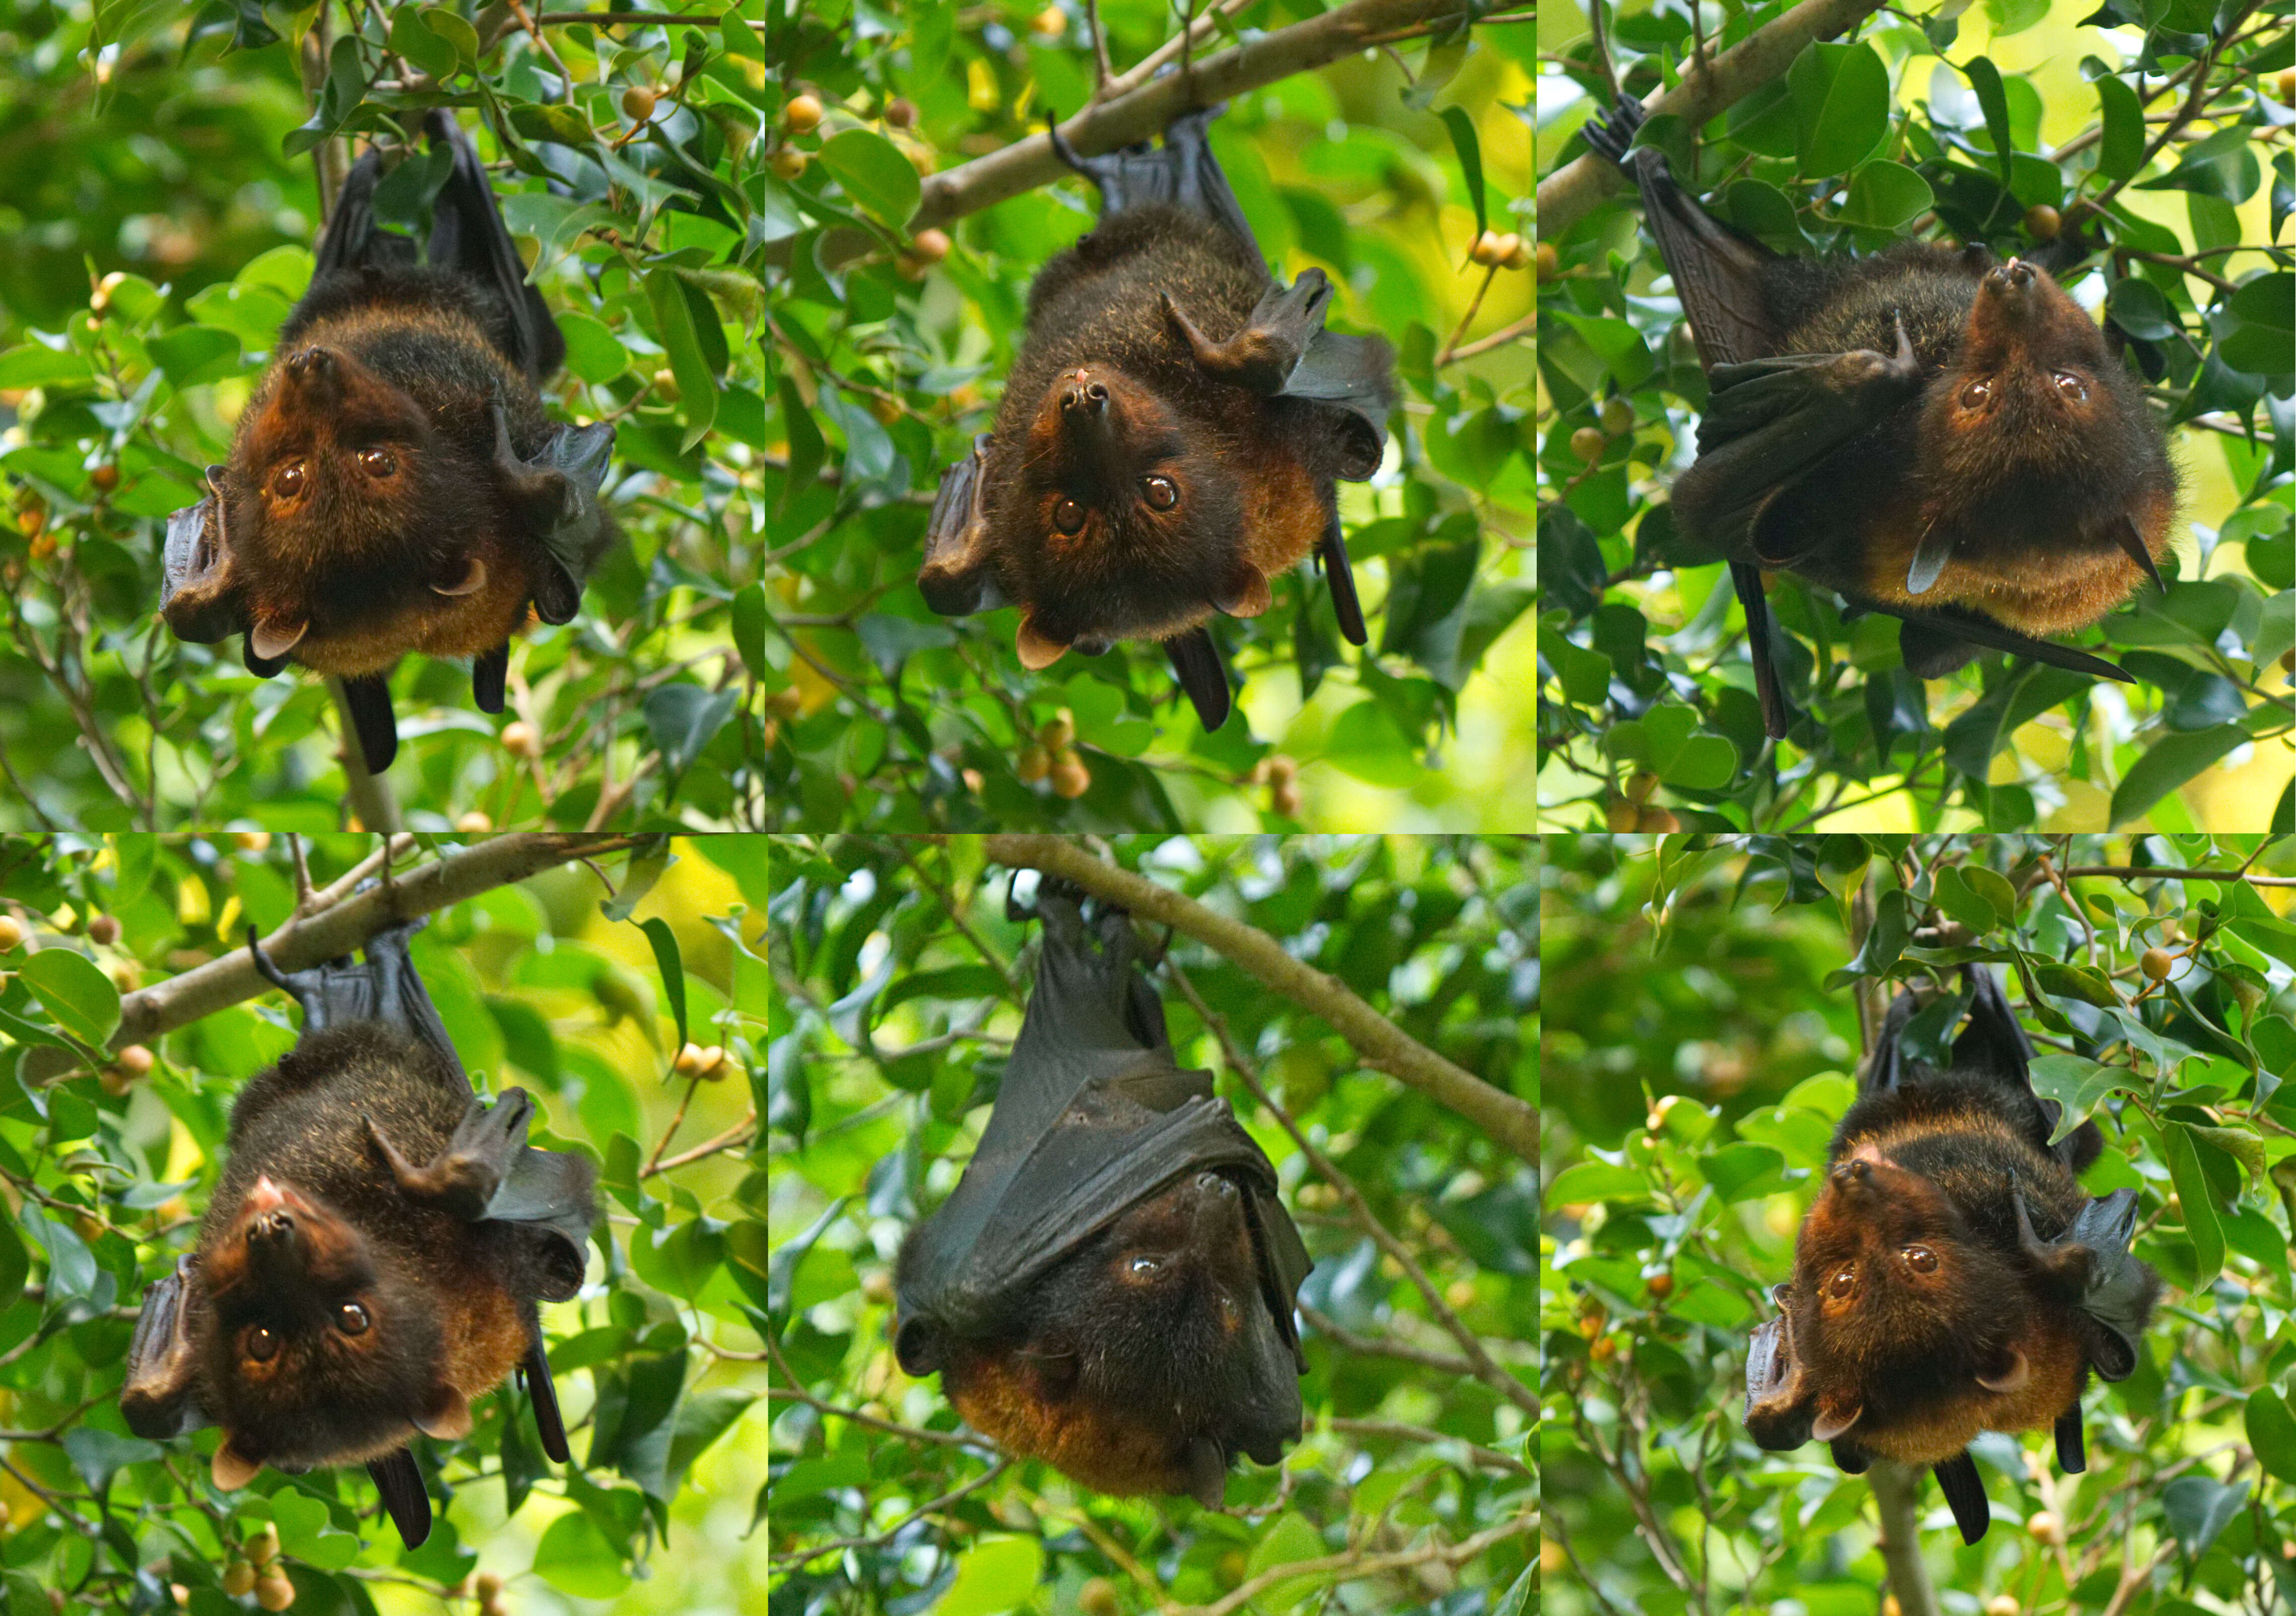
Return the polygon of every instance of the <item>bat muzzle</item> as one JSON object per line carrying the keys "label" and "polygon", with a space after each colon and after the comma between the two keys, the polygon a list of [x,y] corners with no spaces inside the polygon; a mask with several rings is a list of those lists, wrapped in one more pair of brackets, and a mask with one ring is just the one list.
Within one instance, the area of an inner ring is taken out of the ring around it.
{"label": "bat muzzle", "polygon": [[168,518],[162,552],[161,615],[176,638],[193,644],[213,644],[244,627],[244,611],[231,585],[230,553],[226,535],[226,507],[222,483],[225,467],[215,464],[206,469],[210,493],[194,505],[175,511]]}
{"label": "bat muzzle", "polygon": [[345,373],[341,357],[330,349],[314,344],[290,356],[283,362],[283,388],[298,409],[331,410],[341,403],[345,390]]}

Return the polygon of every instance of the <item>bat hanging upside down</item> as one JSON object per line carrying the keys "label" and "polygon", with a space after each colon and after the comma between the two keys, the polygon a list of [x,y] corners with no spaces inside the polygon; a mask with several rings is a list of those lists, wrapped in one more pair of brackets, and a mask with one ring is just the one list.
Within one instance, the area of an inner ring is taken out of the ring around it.
{"label": "bat hanging upside down", "polygon": [[1218,729],[1232,708],[1229,675],[1205,624],[1214,613],[1253,618],[1272,604],[1271,582],[1312,552],[1324,566],[1341,633],[1358,646],[1367,639],[1336,512],[1334,479],[1367,480],[1380,463],[1393,390],[1387,343],[1324,329],[1332,285],[1313,267],[1287,289],[1275,281],[1204,135],[1216,108],[1176,119],[1158,151],[1143,144],[1087,160],[1052,129],[1054,153],[1096,184],[1103,201],[1098,227],[1046,265],[1031,287],[1025,334],[994,429],[945,473],[930,522],[919,586],[931,609],[950,616],[1019,604],[1018,653],[1025,668],[1042,670],[1071,649],[1096,656],[1121,638],[1160,641],[1205,729]]}
{"label": "bat hanging upside down", "polygon": [[1932,1467],[1967,1543],[1986,1534],[1990,1505],[1966,1444],[1980,1431],[2053,1428],[2060,1466],[2072,1473],[2086,1468],[2079,1401],[2091,1368],[2109,1382],[2128,1377],[2161,1285],[2158,1274],[2130,1253],[2137,1196],[2127,1187],[2093,1200],[2075,1177],[2102,1153],[2103,1136],[2093,1120],[2051,1145],[2062,1108],[2032,1092],[2030,1044],[1989,970],[1968,966],[1969,1020],[1944,1070],[1901,1055],[1899,1042],[1918,1005],[1910,991],[1893,1001],[1856,1100],[1833,1136],[1824,1186],[1797,1236],[1793,1282],[1773,1288],[1782,1313],[1756,1330],[1746,1366],[1746,1426],[1761,1448],[1782,1450],[1824,1440],[1841,1471],[1861,1473],[1874,1456]]}
{"label": "bat hanging upside down", "polygon": [[905,1238],[897,1263],[897,1359],[910,1375],[941,1374],[944,1392],[969,1423],[1018,1456],[1041,1457],[1079,1481],[1109,1494],[1175,1493],[1218,1508],[1236,1452],[1272,1465],[1301,1431],[1300,1351],[1293,1300],[1312,1263],[1280,1200],[1273,1165],[1201,1072],[1176,1067],[1160,1003],[1136,966],[1129,915],[1109,906],[1085,920],[1079,890],[1046,879],[1036,900],[1046,934],[1034,990],[980,1144],[951,1197]]}
{"label": "bat hanging upside down", "polygon": [[1767,733],[1784,738],[1794,718],[1779,682],[1761,572],[1782,569],[1835,591],[1854,607],[1897,616],[1905,667],[1921,679],[1953,672],[1988,647],[2116,681],[2131,677],[2114,665],[2045,639],[2090,627],[2147,581],[2163,589],[2177,488],[2160,424],[2100,328],[2038,264],[1928,242],[1904,242],[1870,258],[1784,257],[1708,213],[1674,179],[1663,152],[1629,145],[1644,114],[1628,99],[1587,127],[1587,144],[1636,178],[1649,227],[1679,295],[1712,391],[1699,429],[1699,457],[1674,488],[1675,525],[1690,543],[1727,559],[1745,616]]}
{"label": "bat hanging upside down", "polygon": [[161,614],[179,639],[208,644],[243,632],[245,667],[267,677],[291,660],[340,678],[368,770],[380,773],[395,757],[398,735],[386,677],[406,652],[472,659],[474,701],[484,712],[503,711],[510,638],[534,617],[555,625],[573,619],[586,578],[619,534],[597,499],[612,442],[611,425],[568,426],[546,416],[536,385],[559,369],[565,341],[519,259],[475,150],[448,111],[427,116],[430,147],[451,155],[422,267],[409,237],[377,227],[372,206],[383,154],[371,150],[352,168],[317,250],[315,279],[280,331],[272,364],[239,420],[229,463],[208,468],[209,496],[168,519]]}
{"label": "bat hanging upside down", "polygon": [[135,1434],[162,1441],[214,1423],[223,1431],[210,1469],[218,1489],[244,1488],[266,1464],[289,1471],[364,1462],[406,1544],[419,1546],[430,1530],[430,1499],[407,1443],[417,1432],[448,1440],[470,1431],[472,1402],[516,1372],[523,1378],[545,1454],[562,1464],[570,1454],[540,1332],[537,1300],[564,1300],[579,1290],[595,1209],[588,1160],[526,1144],[533,1103],[514,1087],[489,1105],[477,1097],[407,953],[418,921],[376,934],[360,967],[340,963],[285,975],[250,940],[258,971],[301,1003],[304,1021],[293,1051],[248,1084],[233,1108],[222,1177],[201,1225],[196,1251],[147,1291],[130,1349],[121,1410]]}

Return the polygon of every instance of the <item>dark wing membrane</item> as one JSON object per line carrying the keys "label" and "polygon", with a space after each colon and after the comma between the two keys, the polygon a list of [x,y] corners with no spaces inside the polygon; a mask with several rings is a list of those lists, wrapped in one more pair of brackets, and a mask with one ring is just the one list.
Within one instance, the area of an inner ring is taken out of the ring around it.
{"label": "dark wing membrane", "polygon": [[487,289],[500,301],[507,315],[507,357],[531,380],[539,381],[557,371],[564,357],[564,340],[538,291],[528,283],[525,267],[508,233],[484,168],[469,137],[448,109],[434,108],[426,119],[425,128],[434,151],[443,142],[452,152],[452,169],[435,202],[428,254],[432,267],[450,267]]}
{"label": "dark wing membrane", "polygon": [[1237,201],[1208,144],[1207,126],[1226,109],[1224,102],[1174,120],[1166,129],[1162,147],[1154,149],[1144,142],[1102,156],[1082,158],[1054,123],[1046,131],[1054,153],[1066,165],[1093,180],[1102,197],[1102,217],[1145,204],[1168,203],[1195,211],[1229,229],[1264,264],[1264,257]]}

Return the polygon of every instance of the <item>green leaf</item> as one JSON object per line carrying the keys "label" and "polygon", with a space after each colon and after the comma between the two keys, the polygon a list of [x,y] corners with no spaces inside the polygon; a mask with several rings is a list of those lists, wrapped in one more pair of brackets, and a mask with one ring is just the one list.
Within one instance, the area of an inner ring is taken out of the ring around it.
{"label": "green leaf", "polygon": [[1722,1146],[1699,1160],[1699,1170],[1726,1202],[1749,1199],[1784,1188],[1784,1159],[1780,1153],[1769,1146],[1738,1141]]}
{"label": "green leaf", "polygon": [[1935,201],[1931,185],[1915,170],[1898,162],[1883,160],[1863,163],[1854,174],[1841,217],[1845,223],[1888,230],[1899,229],[1930,209]]}
{"label": "green leaf", "polygon": [[659,918],[651,918],[640,923],[652,946],[676,1027],[678,1047],[682,1050],[689,1041],[686,1000],[679,944],[667,923]]}
{"label": "green leaf", "polygon": [[576,376],[586,382],[601,383],[613,380],[628,367],[628,354],[609,327],[589,316],[573,311],[559,311],[554,316],[567,343],[566,365]]}
{"label": "green leaf", "polygon": [[785,376],[778,381],[777,397],[788,447],[788,463],[783,491],[776,506],[776,514],[786,514],[794,500],[815,482],[826,459],[826,442],[792,381]]}
{"label": "green leaf", "polygon": [[1828,993],[1836,991],[1862,976],[1884,977],[1902,955],[1909,932],[1906,915],[1908,898],[1902,890],[1893,886],[1882,891],[1876,901],[1874,921],[1857,956],[1849,964],[1828,974],[1824,984]]}
{"label": "green leaf", "polygon": [[2090,966],[2036,959],[2030,963],[2034,980],[2052,997],[2072,998],[2103,1009],[2118,1008],[2120,1003],[2108,977]]}
{"label": "green leaf", "polygon": [[406,58],[435,78],[443,80],[454,74],[460,63],[454,45],[429,27],[430,13],[402,7],[392,18],[389,37],[390,49]]}
{"label": "green leaf", "polygon": [[2168,735],[2157,742],[2131,766],[2112,795],[2110,815],[2110,825],[2116,830],[2145,814],[2156,802],[2233,751],[2254,739],[2242,725],[2226,723],[2204,730]]}
{"label": "green leaf", "polygon": [[731,606],[733,638],[737,652],[751,677],[763,681],[767,677],[768,665],[766,660],[765,645],[768,618],[763,584],[750,583],[735,593]]}
{"label": "green leaf", "polygon": [[92,363],[86,356],[72,349],[56,351],[33,343],[0,354],[0,388],[15,389],[34,387],[60,382],[86,383],[93,379]]}
{"label": "green leaf", "polygon": [[153,338],[148,346],[153,358],[173,385],[179,389],[226,377],[239,367],[241,340],[231,332],[207,325],[185,324]]}
{"label": "green leaf", "polygon": [[560,1516],[545,1530],[534,1550],[534,1569],[543,1579],[562,1592],[580,1598],[601,1599],[614,1597],[627,1589],[630,1579],[623,1566],[621,1554],[587,1514],[576,1510]]}
{"label": "green leaf", "polygon": [[652,742],[662,757],[665,775],[673,781],[678,779],[734,713],[738,693],[733,689],[715,693],[684,681],[661,685],[648,694],[643,707]]}
{"label": "green leaf", "polygon": [[2170,1121],[2156,1130],[2177,1193],[2188,1236],[2195,1251],[2195,1270],[2190,1289],[2196,1294],[2205,1293],[2221,1271],[2226,1250],[2212,1192],[2185,1124]]}
{"label": "green leaf", "polygon": [[2284,375],[2296,369],[2296,273],[2280,272],[2258,276],[2243,284],[2227,301],[2226,311],[2238,324],[2218,344],[2217,356],[2232,369],[2257,375]]}
{"label": "green leaf", "polygon": [[956,1575],[947,1593],[933,1606],[933,1616],[996,1616],[1027,1604],[1036,1590],[1044,1569],[1044,1548],[1033,1536],[988,1538],[963,1552],[958,1559]]}
{"label": "green leaf", "polygon": [[2187,1474],[2172,1481],[2161,1490],[2162,1516],[2189,1557],[2198,1559],[2241,1510],[2250,1490],[2247,1481],[2230,1486],[2205,1474]]}
{"label": "green leaf", "polygon": [[356,1561],[362,1546],[357,1537],[333,1527],[330,1507],[320,1498],[284,1487],[271,1497],[272,1513],[284,1551],[294,1557],[328,1571],[338,1571]]}
{"label": "green leaf", "polygon": [[1602,1161],[1582,1161],[1562,1170],[1546,1188],[1545,1202],[1551,1208],[1609,1201],[1641,1202],[1651,1198],[1651,1187],[1642,1174],[1626,1167]]}
{"label": "green leaf", "polygon": [[102,1049],[120,1021],[120,997],[116,986],[95,964],[69,947],[45,947],[29,956],[20,968],[20,979],[59,1028],[92,1049]]}
{"label": "green leaf", "polygon": [[2007,185],[2011,177],[2011,158],[2015,147],[2007,101],[1999,70],[1988,57],[1980,54],[1963,67],[1980,104],[1993,146],[2002,181]]}
{"label": "green leaf", "polygon": [[1448,130],[1464,176],[1475,217],[1477,240],[1488,230],[1485,184],[1480,156],[1480,144],[1472,119],[1465,110],[1456,106],[1444,109],[1439,113]]}
{"label": "green leaf", "polygon": [[2003,918],[1988,898],[1973,890],[1958,866],[1946,865],[1937,871],[1932,885],[1932,898],[1938,906],[1974,932],[1982,935],[2000,924]]}
{"label": "green leaf", "polygon": [[2244,1407],[2244,1425],[2249,1442],[2262,1469],[2284,1482],[2296,1485],[2296,1417],[2269,1387],[2264,1387],[2251,1394]]}
{"label": "green leaf", "polygon": [[2142,105],[2135,90],[2122,79],[2108,75],[2095,80],[2101,104],[2101,138],[2098,149],[2098,171],[2111,180],[2125,180],[2133,176],[2142,167],[2145,140]]}
{"label": "green leaf", "polygon": [[690,450],[708,431],[714,418],[717,398],[717,381],[703,354],[701,339],[681,282],[666,267],[647,271],[644,284],[658,334],[661,337],[679,392],[678,409],[687,426],[679,452]]}
{"label": "green leaf", "polygon": [[1888,73],[1878,53],[1867,44],[1845,45],[1818,42],[1805,47],[1789,69],[1788,82],[1796,116],[1798,167],[1803,177],[1812,178],[1844,173],[1872,152],[1888,130],[1889,98]]}
{"label": "green leaf", "polygon": [[108,1489],[115,1473],[126,1465],[155,1461],[166,1451],[157,1442],[79,1424],[65,1431],[60,1439],[74,1471],[82,1478],[92,1493],[102,1494]]}
{"label": "green leaf", "polygon": [[922,187],[916,168],[895,144],[873,131],[857,127],[842,130],[824,142],[816,160],[840,184],[849,199],[890,227],[902,228],[917,207]]}

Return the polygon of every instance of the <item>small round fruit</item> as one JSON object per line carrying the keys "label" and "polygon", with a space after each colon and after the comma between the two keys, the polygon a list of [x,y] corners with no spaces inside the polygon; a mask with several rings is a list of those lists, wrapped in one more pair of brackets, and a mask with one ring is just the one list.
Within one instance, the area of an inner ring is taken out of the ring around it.
{"label": "small round fruit", "polygon": [[667,368],[661,368],[655,372],[652,378],[652,389],[663,402],[675,403],[679,401],[681,394],[674,372]]}
{"label": "small round fruit", "polygon": [[1084,1616],[1117,1616],[1120,1607],[1116,1588],[1109,1578],[1095,1577],[1086,1580],[1078,1590],[1078,1607]]}
{"label": "small round fruit", "polygon": [[133,1080],[128,1075],[114,1067],[108,1067],[99,1073],[99,1087],[106,1095],[117,1099],[123,1099],[132,1093]]}
{"label": "small round fruit", "polygon": [[490,816],[482,810],[472,809],[460,816],[455,822],[455,831],[463,833],[483,833],[491,831],[494,827]]}
{"label": "small round fruit", "polygon": [[2021,1606],[2015,1595],[2005,1593],[1997,1595],[1988,1601],[1985,1606],[1985,1616],[2020,1616]]}
{"label": "small round fruit", "polygon": [[116,489],[120,480],[119,472],[116,465],[106,463],[98,465],[90,471],[89,479],[92,487],[100,494],[107,495]]}
{"label": "small round fruit", "polygon": [[1613,833],[1631,832],[1636,828],[1640,810],[1634,803],[1621,799],[1614,799],[1605,803],[1605,828]]}
{"label": "small round fruit", "polygon": [[524,720],[517,720],[506,726],[500,735],[504,749],[514,756],[528,759],[538,758],[541,749],[539,734],[535,726]]}
{"label": "small round fruit", "polygon": [[918,111],[915,104],[906,98],[897,97],[887,105],[884,114],[885,121],[894,128],[906,129],[914,127],[917,120]]}
{"label": "small round fruit", "polygon": [[1060,754],[1053,763],[1050,772],[1051,787],[1056,794],[1065,799],[1073,800],[1081,797],[1089,787],[1092,779],[1088,769],[1078,755],[1071,751]]}
{"label": "small round fruit", "polygon": [[1560,278],[1561,270],[1559,252],[1552,243],[1542,242],[1538,245],[1535,255],[1537,283],[1544,285],[1552,283]]}
{"label": "small round fruit", "polygon": [[1615,1339],[1606,1335],[1595,1340],[1590,1345],[1589,1355],[1593,1361],[1598,1364],[1608,1363],[1615,1358],[1618,1350]]}
{"label": "small round fruit", "polygon": [[1646,1283],[1647,1292],[1654,1299],[1663,1300],[1671,1295],[1675,1288],[1673,1277],[1669,1272],[1662,1271],[1650,1276]]}
{"label": "small round fruit", "polygon": [[41,534],[45,525],[46,514],[45,508],[36,505],[19,512],[17,521],[20,532],[28,538],[35,537]]}
{"label": "small round fruit", "polygon": [[1046,778],[1052,767],[1051,753],[1043,746],[1032,743],[1022,748],[1016,761],[1015,775],[1023,783],[1033,784]]}
{"label": "small round fruit", "polygon": [[275,1527],[266,1522],[262,1528],[246,1540],[244,1546],[248,1557],[258,1568],[267,1566],[280,1553],[280,1540]]}
{"label": "small round fruit", "polygon": [[803,707],[803,693],[794,685],[787,685],[773,692],[767,698],[768,710],[783,719],[799,716]]}
{"label": "small round fruit", "polygon": [[1903,1616],[1902,1606],[1896,1594],[1888,1594],[1883,1597],[1881,1616]]}
{"label": "small round fruit", "polygon": [[2296,68],[2284,69],[2277,78],[2279,98],[2284,104],[2296,105]]}
{"label": "small round fruit", "polygon": [[126,1046],[114,1054],[114,1065],[131,1079],[147,1077],[155,1066],[155,1055],[147,1046],[137,1044]]}
{"label": "small round fruit", "polygon": [[26,934],[22,924],[12,915],[0,915],[0,953],[11,952],[21,944]]}
{"label": "small round fruit", "polygon": [[2045,242],[2055,240],[2062,229],[2062,217],[2054,207],[2044,203],[2036,205],[2027,210],[2023,219],[2025,233],[2036,241]]}
{"label": "small round fruit", "polygon": [[221,1579],[222,1590],[232,1598],[243,1597],[253,1590],[257,1578],[256,1568],[244,1559],[234,1556],[228,1561]]}
{"label": "small round fruit", "polygon": [[1293,780],[1297,777],[1298,767],[1296,761],[1286,754],[1275,753],[1267,757],[1265,760],[1267,778],[1271,784],[1283,784]]}
{"label": "small round fruit", "polygon": [[1600,1306],[1590,1304],[1582,1314],[1578,1322],[1579,1332],[1585,1339],[1592,1341],[1602,1336],[1607,1328],[1607,1317]]}
{"label": "small round fruit", "polygon": [[260,831],[240,831],[233,833],[234,845],[242,851],[259,854],[267,851],[272,839],[271,833]]}
{"label": "small round fruit", "polygon": [[1470,249],[1470,258],[1475,264],[1488,267],[1496,266],[1504,257],[1499,234],[1487,229],[1480,234]]}
{"label": "small round fruit", "polygon": [[91,918],[86,931],[90,940],[101,946],[110,946],[116,943],[120,934],[120,925],[116,918],[108,915],[99,915]]}
{"label": "small round fruit", "polygon": [[1031,22],[1032,30],[1046,38],[1056,37],[1066,30],[1068,24],[1067,15],[1058,6],[1048,6],[1036,14]]}
{"label": "small round fruit", "polygon": [[1662,808],[1645,807],[1639,810],[1635,828],[1638,833],[1662,833],[1677,832],[1681,828],[1677,816]]}
{"label": "small round fruit", "polygon": [[655,109],[657,98],[652,89],[644,86],[632,86],[625,90],[620,99],[620,105],[626,116],[632,123],[642,124],[650,119]]}
{"label": "small round fruit", "polygon": [[1659,777],[1649,769],[1637,769],[1629,777],[1625,789],[1628,799],[1638,807],[1647,802],[1660,783]]}
{"label": "small round fruit", "polygon": [[483,1603],[493,1603],[498,1600],[504,1586],[504,1579],[499,1573],[482,1571],[477,1574],[474,1586],[476,1597]]}
{"label": "small round fruit", "polygon": [[797,135],[809,134],[821,124],[823,114],[822,103],[810,94],[801,94],[791,99],[784,110],[784,124],[791,133]]}
{"label": "small round fruit", "polygon": [[256,1587],[256,1601],[263,1610],[275,1612],[285,1611],[293,1604],[296,1595],[294,1586],[283,1571],[274,1570],[258,1579]]}
{"label": "small round fruit", "polygon": [[58,546],[57,536],[52,531],[43,531],[31,539],[28,552],[33,561],[45,561],[54,554]]}
{"label": "small round fruit", "polygon": [[2062,1520],[2054,1512],[2044,1510],[2034,1513],[2028,1520],[2027,1526],[2031,1535],[2040,1543],[2050,1546],[2062,1545],[2065,1539]]}
{"label": "small round fruit", "polygon": [[1628,401],[1622,398],[1613,397],[1603,401],[1599,411],[1599,419],[1602,431],[1611,437],[1622,436],[1633,430],[1636,419],[1634,408]]}
{"label": "small round fruit", "polygon": [[1278,816],[1297,819],[1301,807],[1301,795],[1296,784],[1288,782],[1273,785],[1270,793],[1270,808]]}
{"label": "small round fruit", "polygon": [[1600,429],[1593,426],[1585,426],[1574,431],[1570,439],[1570,453],[1580,461],[1591,464],[1598,461],[1605,451],[1609,439]]}
{"label": "small round fruit", "polygon": [[1505,267],[1522,249],[1522,239],[1517,233],[1500,233],[1492,246],[1492,264]]}
{"label": "small round fruit", "polygon": [[912,239],[910,250],[913,256],[924,264],[938,263],[947,257],[953,243],[947,233],[937,228],[928,228],[917,233]]}
{"label": "small round fruit", "polygon": [[2155,947],[2145,950],[2140,958],[2140,967],[2145,977],[2153,981],[2164,981],[2170,974],[2174,966],[2174,956],[2165,949]]}
{"label": "small round fruit", "polygon": [[1055,716],[1040,726],[1037,734],[1037,741],[1046,749],[1056,753],[1072,746],[1076,732],[1070,710],[1062,709]]}
{"label": "small round fruit", "polygon": [[808,161],[808,153],[793,147],[784,146],[775,152],[769,165],[776,177],[785,182],[797,180],[805,171]]}
{"label": "small round fruit", "polygon": [[1533,260],[1532,244],[1527,240],[1520,237],[1509,237],[1516,243],[1505,258],[1503,267],[1513,271],[1521,271],[1529,267]]}

